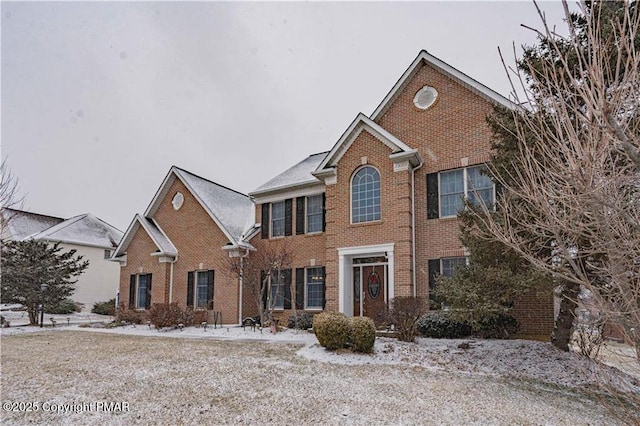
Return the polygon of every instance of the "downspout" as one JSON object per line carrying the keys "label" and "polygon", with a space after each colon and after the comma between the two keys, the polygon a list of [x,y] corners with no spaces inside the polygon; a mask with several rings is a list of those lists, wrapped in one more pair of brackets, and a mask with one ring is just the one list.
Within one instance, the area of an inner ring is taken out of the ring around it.
{"label": "downspout", "polygon": [[416,258],[416,233],[415,226],[416,228],[415,209],[415,172],[422,167],[424,163],[420,157],[420,163],[415,167],[412,170],[411,182],[412,186],[412,195],[411,199],[412,205],[411,210],[412,208],[412,275],[413,297],[416,298],[417,296],[417,281]]}
{"label": "downspout", "polygon": [[170,262],[170,271],[169,292],[169,302],[171,305],[172,301],[173,290],[174,272],[174,263],[178,260],[178,256],[177,254],[172,262]]}
{"label": "downspout", "polygon": [[242,310],[243,304],[243,282],[244,264],[243,260],[249,255],[249,251],[247,248],[244,255],[240,259],[241,265],[240,265],[239,290],[239,307],[238,311],[239,315],[238,320],[239,318],[239,324],[242,324],[243,318],[243,314]]}

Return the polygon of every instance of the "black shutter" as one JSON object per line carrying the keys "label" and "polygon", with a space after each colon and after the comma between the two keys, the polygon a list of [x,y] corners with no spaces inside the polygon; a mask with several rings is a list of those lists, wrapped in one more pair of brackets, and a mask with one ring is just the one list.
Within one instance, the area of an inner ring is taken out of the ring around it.
{"label": "black shutter", "polygon": [[187,289],[187,307],[193,307],[194,303],[194,272],[188,272]]}
{"label": "black shutter", "polygon": [[261,239],[265,239],[269,238],[269,223],[270,217],[269,213],[270,203],[263,203],[261,206]]}
{"label": "black shutter", "polygon": [[326,307],[326,278],[325,267],[321,267],[321,274],[323,278],[322,298],[322,305],[323,311]]}
{"label": "black shutter", "polygon": [[495,187],[495,199],[494,201],[497,206],[497,204],[499,199],[501,199],[503,195],[504,191],[504,187],[501,183],[497,182],[494,183]]}
{"label": "black shutter", "polygon": [[208,272],[207,270],[207,305],[209,310],[213,310],[214,308],[214,272],[213,270],[209,270]]}
{"label": "black shutter", "polygon": [[296,235],[300,235],[305,233],[305,197],[296,197]]}
{"label": "black shutter", "polygon": [[322,195],[322,231],[325,232],[326,228],[326,207],[325,209],[326,196],[324,192]]}
{"label": "black shutter", "polygon": [[440,259],[428,259],[428,265],[429,287],[430,291],[434,290],[436,285],[436,278],[440,273]]}
{"label": "black shutter", "polygon": [[282,271],[282,275],[284,283],[284,309],[291,309],[292,305],[292,296],[291,292],[292,278],[292,269],[287,269]]}
{"label": "black shutter", "polygon": [[438,180],[438,173],[431,173],[426,175],[427,193],[427,218],[430,219],[439,218],[439,203]]}
{"label": "black shutter", "polygon": [[129,299],[129,309],[134,309],[135,307],[135,300],[136,280],[136,275],[131,275],[130,278]]}
{"label": "black shutter", "polygon": [[286,199],[285,202],[285,236],[291,236],[292,234],[292,199]]}
{"label": "black shutter", "polygon": [[304,310],[305,275],[305,268],[296,268],[296,300],[295,305],[297,310]]}
{"label": "black shutter", "polygon": [[148,274],[147,293],[147,295],[145,309],[149,309],[151,305],[151,301],[152,279],[152,274]]}

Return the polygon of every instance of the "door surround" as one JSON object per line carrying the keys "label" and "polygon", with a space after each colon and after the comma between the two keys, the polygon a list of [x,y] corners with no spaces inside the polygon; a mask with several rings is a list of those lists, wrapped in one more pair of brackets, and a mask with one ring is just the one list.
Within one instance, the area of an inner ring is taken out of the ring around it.
{"label": "door surround", "polygon": [[387,260],[388,276],[387,281],[389,301],[394,298],[394,243],[373,245],[337,248],[339,261],[338,266],[338,287],[339,311],[348,316],[353,316],[353,301],[354,299],[352,277],[352,258],[361,257],[369,256],[373,257],[378,256],[385,256]]}

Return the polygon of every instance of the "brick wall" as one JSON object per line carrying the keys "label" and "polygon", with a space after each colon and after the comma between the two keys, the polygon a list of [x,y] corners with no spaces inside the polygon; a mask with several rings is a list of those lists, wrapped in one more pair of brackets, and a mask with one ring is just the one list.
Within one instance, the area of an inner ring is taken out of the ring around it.
{"label": "brick wall", "polygon": [[[178,259],[174,264],[173,279],[173,301],[185,309],[187,298],[187,275],[189,271],[208,270],[215,270],[214,289],[214,310],[222,312],[224,323],[238,323],[238,290],[237,278],[228,271],[228,253],[221,248],[228,243],[228,239],[200,204],[182,183],[179,179],[175,179],[153,217],[178,250]],[[121,277],[121,295],[128,299],[128,275],[141,267],[153,272],[152,303],[168,303],[170,263],[159,264],[158,258],[149,255],[157,249],[142,227],[134,237],[127,250],[127,266],[122,268]],[[178,191],[184,195],[184,202],[181,208],[176,211],[170,202]]]}

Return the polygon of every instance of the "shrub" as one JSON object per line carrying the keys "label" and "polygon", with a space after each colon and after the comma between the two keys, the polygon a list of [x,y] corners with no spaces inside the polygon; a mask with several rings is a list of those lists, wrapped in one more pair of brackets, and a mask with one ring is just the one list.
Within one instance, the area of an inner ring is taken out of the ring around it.
{"label": "shrub", "polygon": [[78,304],[72,300],[67,298],[61,300],[56,303],[45,303],[44,307],[45,313],[50,314],[69,314],[80,311]]}
{"label": "shrub", "polygon": [[387,314],[386,322],[393,325],[400,341],[414,342],[417,332],[417,328],[416,324],[423,313],[428,302],[424,298],[414,297],[396,297],[393,301],[390,309]]}
{"label": "shrub", "polygon": [[349,320],[344,314],[338,313],[330,313],[324,312],[314,316],[313,323],[313,329],[321,346],[331,350],[339,349],[345,347],[348,340],[350,331]]}
{"label": "shrub", "polygon": [[125,322],[135,324],[140,324],[147,321],[147,313],[144,311],[137,311],[130,309],[126,308],[122,303],[116,313],[116,320],[121,323]]}
{"label": "shrub", "polygon": [[371,353],[375,342],[376,332],[375,322],[370,317],[353,317],[349,319],[350,332],[348,341],[351,346],[352,350],[356,352]]}
{"label": "shrub", "polygon": [[313,327],[314,314],[307,312],[299,312],[292,315],[288,317],[288,328],[296,329],[305,330],[309,329]]}
{"label": "shrub", "polygon": [[179,307],[177,303],[163,304],[165,303],[154,303],[151,308],[148,315],[149,320],[154,327],[158,329],[168,327],[175,327],[182,323],[184,316],[184,311]]}
{"label": "shrub", "polygon": [[436,311],[438,312],[431,312],[424,315],[417,321],[417,329],[420,334],[426,337],[437,338],[460,338],[470,336],[472,332],[472,328],[468,323],[455,321],[449,317],[446,312]]}
{"label": "shrub", "polygon": [[503,314],[499,314],[495,316],[480,318],[476,323],[474,334],[483,339],[508,339],[519,330],[519,325],[517,320],[511,316]]}
{"label": "shrub", "polygon": [[96,302],[93,307],[91,311],[93,313],[102,315],[106,315],[115,316],[115,298],[114,298],[104,302]]}
{"label": "shrub", "polygon": [[199,326],[204,322],[208,321],[208,312],[205,310],[193,310],[192,308],[188,308],[185,312],[183,319],[183,325],[188,326],[194,325]]}

